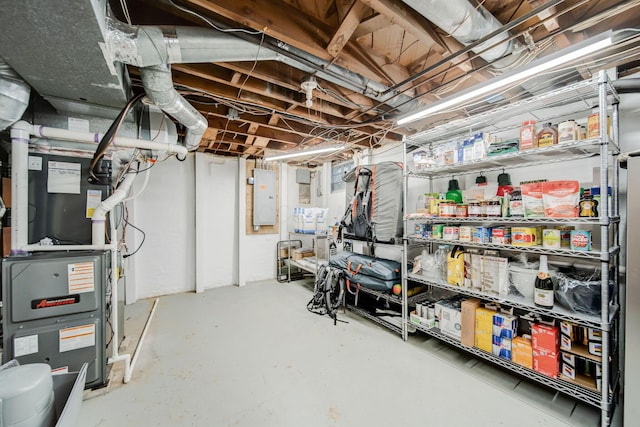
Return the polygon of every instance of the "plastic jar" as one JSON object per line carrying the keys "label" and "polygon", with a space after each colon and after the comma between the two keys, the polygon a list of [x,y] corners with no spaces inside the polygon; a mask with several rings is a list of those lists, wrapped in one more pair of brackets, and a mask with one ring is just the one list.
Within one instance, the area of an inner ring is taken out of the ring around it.
{"label": "plastic jar", "polygon": [[460,205],[456,205],[456,217],[468,217],[468,205],[462,204],[458,204]]}
{"label": "plastic jar", "polygon": [[470,201],[468,204],[468,216],[471,217],[480,217],[481,215],[481,203],[477,201]]}
{"label": "plastic jar", "polygon": [[446,202],[441,202],[439,205],[439,217],[451,218],[456,216],[456,204],[452,202],[444,201]]}
{"label": "plastic jar", "polygon": [[536,120],[527,120],[522,123],[520,131],[520,145],[519,143],[520,150],[533,148],[537,147],[537,142],[536,135],[537,137]]}
{"label": "plastic jar", "polygon": [[485,201],[486,205],[486,216],[489,217],[500,217],[502,212],[501,211],[501,204],[499,200],[495,199],[493,199]]}

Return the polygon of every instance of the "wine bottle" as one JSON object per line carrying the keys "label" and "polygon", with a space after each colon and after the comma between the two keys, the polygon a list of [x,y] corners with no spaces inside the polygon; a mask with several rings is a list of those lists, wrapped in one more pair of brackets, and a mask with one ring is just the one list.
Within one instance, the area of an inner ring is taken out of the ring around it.
{"label": "wine bottle", "polygon": [[538,274],[535,280],[534,299],[535,305],[544,308],[552,309],[554,305],[554,285],[548,270],[547,257],[546,255],[540,255],[540,265]]}

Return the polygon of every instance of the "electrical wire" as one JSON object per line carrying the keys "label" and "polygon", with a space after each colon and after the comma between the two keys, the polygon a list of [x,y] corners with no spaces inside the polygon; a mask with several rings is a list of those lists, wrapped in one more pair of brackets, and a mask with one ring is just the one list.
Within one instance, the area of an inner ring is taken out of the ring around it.
{"label": "electrical wire", "polygon": [[176,8],[184,12],[192,15],[200,19],[206,23],[213,28],[221,32],[230,33],[237,32],[241,32],[252,35],[264,34],[263,31],[248,30],[243,28],[229,29],[222,28],[216,25],[203,15],[199,13],[187,8],[177,4],[172,0],[168,0],[168,4],[169,3]]}
{"label": "electrical wire", "polygon": [[120,4],[125,18],[128,24],[131,25],[132,25],[132,21],[130,16],[126,0],[120,0]]}
{"label": "electrical wire", "polygon": [[125,254],[123,255],[123,259],[125,259],[134,255],[141,249],[146,239],[146,233],[141,229],[129,222],[128,217],[128,209],[125,205],[124,211],[125,209],[125,216],[124,218],[125,226],[130,226],[134,229],[142,234],[142,240],[138,247],[131,253]]}
{"label": "electrical wire", "polygon": [[91,178],[97,181],[97,179],[94,173],[96,166],[97,166],[115,137],[131,108],[143,98],[145,94],[141,93],[130,99],[105,133],[99,143],[94,154],[89,170]]}

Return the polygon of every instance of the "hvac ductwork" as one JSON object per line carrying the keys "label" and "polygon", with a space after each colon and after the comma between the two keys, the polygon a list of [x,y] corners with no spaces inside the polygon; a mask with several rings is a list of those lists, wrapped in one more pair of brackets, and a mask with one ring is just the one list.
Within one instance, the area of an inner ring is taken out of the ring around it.
{"label": "hvac ductwork", "polygon": [[[445,1],[433,0],[401,0],[406,4],[464,45],[468,45],[484,37],[501,28],[502,24],[489,12],[482,5],[474,6],[467,0],[449,0]],[[509,32],[504,32],[471,49],[490,64],[510,53],[514,50],[515,44],[513,40],[506,41],[510,38]]]}
{"label": "hvac ductwork", "polygon": [[0,132],[16,122],[21,118],[29,103],[30,88],[15,72],[1,57],[0,60]]}
{"label": "hvac ductwork", "polygon": [[367,96],[379,102],[394,106],[401,106],[404,112],[416,107],[419,103],[408,96],[394,92],[386,93],[388,87],[290,46],[281,54],[266,46],[260,46],[254,43],[220,31],[197,27],[169,27],[133,26],[114,20],[108,20],[109,28],[106,39],[108,49],[114,60],[139,67],[146,92],[150,99],[164,111],[186,126],[188,130],[186,138],[190,149],[196,149],[201,137],[207,127],[207,120],[175,91],[167,64],[245,61],[278,61],[310,74]]}

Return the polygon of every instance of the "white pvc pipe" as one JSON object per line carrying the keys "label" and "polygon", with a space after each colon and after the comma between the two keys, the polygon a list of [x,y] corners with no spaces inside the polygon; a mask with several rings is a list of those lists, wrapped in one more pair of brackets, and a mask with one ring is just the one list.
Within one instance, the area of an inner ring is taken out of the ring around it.
{"label": "white pvc pipe", "polygon": [[141,350],[143,342],[147,332],[149,326],[154,315],[159,299],[156,298],[153,305],[144,327],[139,341],[134,352],[133,358],[132,358],[128,375],[126,371],[125,372],[124,382],[128,383],[131,377],[136,362]]}
{"label": "white pvc pipe", "polygon": [[21,248],[24,252],[41,251],[51,251],[49,252],[58,251],[89,251],[93,250],[102,251],[112,250],[115,246],[111,244],[99,245],[48,245],[30,244],[24,246]]}
{"label": "white pvc pipe", "polygon": [[[47,127],[40,125],[32,125],[30,131],[31,134],[45,138],[70,141],[98,144],[103,136],[103,134],[97,133],[73,131],[63,129]],[[173,154],[186,155],[188,151],[186,147],[178,144],[164,143],[138,139],[122,137],[114,137],[112,145],[119,147],[147,149],[152,150],[165,151]]]}
{"label": "white pvc pipe", "polygon": [[[111,211],[114,207],[125,199],[136,177],[137,173],[128,173],[120,185],[116,189],[112,195],[106,199],[94,210],[92,218],[92,243],[95,245],[104,245],[105,241],[105,237],[106,223],[105,225],[106,214]],[[112,236],[113,240],[117,236]]]}
{"label": "white pvc pipe", "polygon": [[11,150],[12,198],[11,202],[13,211],[11,223],[12,223],[11,238],[11,255],[27,254],[22,248],[27,245],[28,241],[28,147],[30,136],[31,125],[24,121],[19,121],[13,125],[10,132],[12,145]]}

